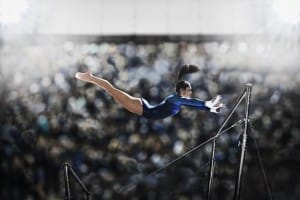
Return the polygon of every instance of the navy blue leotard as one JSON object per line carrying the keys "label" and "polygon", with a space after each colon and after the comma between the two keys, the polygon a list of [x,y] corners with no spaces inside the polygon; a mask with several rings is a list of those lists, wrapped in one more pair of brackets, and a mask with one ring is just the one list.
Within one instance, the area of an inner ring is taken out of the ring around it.
{"label": "navy blue leotard", "polygon": [[149,102],[143,98],[141,98],[143,105],[143,112],[142,116],[149,119],[162,119],[176,114],[179,112],[181,105],[193,107],[202,110],[209,110],[209,108],[205,106],[205,102],[199,99],[182,97],[175,93],[174,94],[167,96],[162,102],[157,105],[154,106],[149,104]]}

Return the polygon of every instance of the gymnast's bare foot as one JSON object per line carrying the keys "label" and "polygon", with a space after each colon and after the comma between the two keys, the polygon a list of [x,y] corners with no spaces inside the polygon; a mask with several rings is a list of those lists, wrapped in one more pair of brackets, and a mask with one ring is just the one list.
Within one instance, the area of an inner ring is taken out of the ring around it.
{"label": "gymnast's bare foot", "polygon": [[87,72],[81,73],[82,72],[77,72],[75,75],[75,77],[79,80],[84,81],[88,81],[86,82],[90,81],[91,77],[93,76],[91,72]]}

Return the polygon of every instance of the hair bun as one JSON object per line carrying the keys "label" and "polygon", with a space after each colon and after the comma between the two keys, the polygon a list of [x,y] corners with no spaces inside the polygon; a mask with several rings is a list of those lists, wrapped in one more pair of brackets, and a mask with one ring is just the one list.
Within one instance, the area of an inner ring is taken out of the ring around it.
{"label": "hair bun", "polygon": [[178,74],[177,79],[177,80],[181,80],[183,76],[190,73],[194,73],[200,71],[199,67],[195,65],[187,64],[186,64],[182,66]]}

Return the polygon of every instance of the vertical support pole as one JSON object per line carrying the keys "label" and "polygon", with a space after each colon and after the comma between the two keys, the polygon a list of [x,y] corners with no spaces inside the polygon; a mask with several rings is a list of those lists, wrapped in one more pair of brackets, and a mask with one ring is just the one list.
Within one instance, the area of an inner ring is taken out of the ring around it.
{"label": "vertical support pole", "polygon": [[215,149],[216,141],[215,137],[212,144],[211,153],[210,168],[210,177],[208,185],[208,188],[207,199],[210,200],[211,196],[211,192],[213,183],[213,179],[215,164]]}
{"label": "vertical support pole", "polygon": [[247,88],[244,89],[244,90],[238,98],[234,104],[231,110],[227,116],[226,117],[216,134],[212,145],[211,157],[210,168],[210,176],[209,180],[208,185],[207,199],[209,200],[211,196],[211,192],[213,183],[213,179],[215,163],[215,144],[216,140],[215,140],[219,135],[222,131],[225,126],[228,122],[235,111],[244,98],[246,94],[247,90]]}
{"label": "vertical support pole", "polygon": [[72,168],[68,163],[64,163],[64,173],[65,189],[65,200],[69,200],[71,199],[70,190],[69,175],[69,171],[73,177],[74,179],[75,177],[76,182],[80,185],[82,190],[84,191],[86,195],[86,199],[89,200],[90,198],[90,194],[86,187],[85,186],[79,178],[75,172]]}
{"label": "vertical support pole", "polygon": [[64,163],[64,174],[65,190],[65,200],[70,200],[70,187],[69,182],[68,167],[68,163]]}
{"label": "vertical support pole", "polygon": [[248,123],[249,112],[250,102],[251,91],[252,85],[250,84],[246,84],[246,97],[245,116],[245,121],[243,134],[242,141],[241,152],[239,168],[238,175],[236,181],[236,185],[235,189],[234,200],[238,200],[240,199],[241,183],[243,170],[245,157],[245,152],[247,139]]}

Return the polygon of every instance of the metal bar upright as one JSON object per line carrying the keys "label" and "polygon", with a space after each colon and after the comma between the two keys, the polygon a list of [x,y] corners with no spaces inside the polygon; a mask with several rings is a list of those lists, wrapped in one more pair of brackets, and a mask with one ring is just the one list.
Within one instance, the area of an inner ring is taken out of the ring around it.
{"label": "metal bar upright", "polygon": [[70,200],[70,186],[69,181],[68,168],[68,166],[69,168],[68,163],[64,163],[64,174],[65,190],[65,200]]}
{"label": "metal bar upright", "polygon": [[235,111],[244,98],[246,94],[247,90],[247,88],[245,88],[241,94],[235,102],[231,110],[224,120],[216,134],[214,139],[213,141],[211,153],[210,168],[210,176],[208,184],[207,199],[210,200],[211,196],[211,193],[213,185],[213,179],[215,163],[215,140],[221,133],[223,129],[228,122]]}
{"label": "metal bar upright", "polygon": [[241,186],[243,170],[244,166],[245,154],[247,138],[247,134],[249,123],[248,116],[249,118],[249,113],[250,101],[252,85],[248,83],[247,85],[246,83],[246,99],[245,114],[245,118],[244,129],[242,137],[241,153],[240,160],[238,175],[236,181],[235,191],[234,196],[234,200],[239,200],[240,198]]}
{"label": "metal bar upright", "polygon": [[215,152],[216,138],[214,138],[211,149],[211,153],[210,168],[210,177],[208,185],[208,188],[207,199],[210,200],[211,196],[212,187],[213,183],[213,179],[215,164]]}

